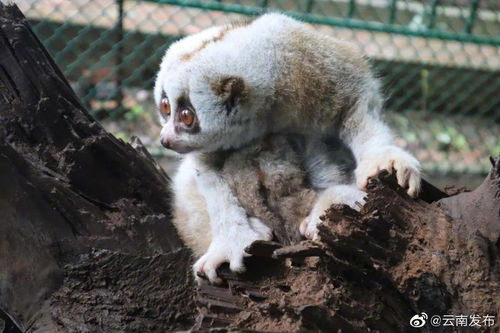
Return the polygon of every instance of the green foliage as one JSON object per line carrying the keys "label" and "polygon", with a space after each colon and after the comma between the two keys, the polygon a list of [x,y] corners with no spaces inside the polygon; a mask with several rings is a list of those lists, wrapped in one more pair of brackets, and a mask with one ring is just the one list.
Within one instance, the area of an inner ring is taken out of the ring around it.
{"label": "green foliage", "polygon": [[132,122],[138,121],[138,120],[146,114],[146,111],[142,105],[138,104],[136,105],[135,105],[130,109],[126,112],[124,117],[127,121]]}

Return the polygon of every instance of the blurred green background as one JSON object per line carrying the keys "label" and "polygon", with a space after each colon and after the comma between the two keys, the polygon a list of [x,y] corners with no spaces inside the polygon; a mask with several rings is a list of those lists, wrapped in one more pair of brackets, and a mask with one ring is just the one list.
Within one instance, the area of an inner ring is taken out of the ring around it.
{"label": "blurred green background", "polygon": [[177,157],[159,146],[159,126],[151,92],[156,72],[165,49],[175,40],[208,27],[258,15],[266,11],[282,11],[314,25],[317,30],[351,41],[370,58],[377,75],[383,80],[386,97],[386,118],[399,135],[397,143],[417,156],[424,166],[424,176],[439,185],[454,184],[474,187],[491,167],[487,156],[500,154],[500,1],[496,0],[210,0],[203,1],[179,0],[134,1],[130,0],[15,0],[17,4],[31,22],[36,33],[51,53],[93,115],[114,135],[126,141],[133,135],[139,136],[154,156],[170,171]]}

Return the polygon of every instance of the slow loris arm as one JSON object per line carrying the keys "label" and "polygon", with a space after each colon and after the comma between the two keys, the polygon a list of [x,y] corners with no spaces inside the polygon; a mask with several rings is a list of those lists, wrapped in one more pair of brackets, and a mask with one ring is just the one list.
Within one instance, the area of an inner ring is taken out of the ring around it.
{"label": "slow loris arm", "polygon": [[[355,176],[357,184],[360,189],[365,190],[367,185],[368,178],[377,175],[379,171],[385,169],[391,172],[397,171],[397,179],[400,186],[407,189],[409,195],[415,198],[418,194],[420,189],[420,164],[414,156],[395,145],[392,133],[388,126],[381,120],[378,112],[381,108],[381,104],[375,96],[371,101],[368,97],[350,117],[346,120],[341,131],[341,137],[351,148],[355,157],[357,165],[355,171]],[[372,95],[378,96],[378,91]]]}
{"label": "slow loris arm", "polygon": [[245,270],[243,259],[247,254],[243,250],[255,240],[270,240],[273,232],[259,220],[248,216],[221,173],[212,166],[202,162],[197,177],[197,183],[199,191],[205,199],[209,216],[212,235],[212,241],[206,253],[198,259],[193,268],[196,276],[206,276],[212,283],[220,283],[216,270],[222,263],[229,262],[231,271],[241,272]]}

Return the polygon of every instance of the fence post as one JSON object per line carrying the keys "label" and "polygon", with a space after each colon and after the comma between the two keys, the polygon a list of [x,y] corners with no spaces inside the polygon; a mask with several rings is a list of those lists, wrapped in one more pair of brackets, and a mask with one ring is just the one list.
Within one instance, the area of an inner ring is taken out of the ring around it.
{"label": "fence post", "polygon": [[427,29],[434,29],[437,11],[437,8],[440,4],[440,0],[432,0],[430,12],[427,27]]}
{"label": "fence post", "polygon": [[115,59],[116,63],[115,72],[117,88],[116,92],[116,96],[117,108],[118,112],[123,112],[123,97],[122,84],[124,75],[123,74],[123,47],[124,31],[123,27],[124,11],[124,0],[115,0],[118,7],[118,16],[115,28],[116,32],[117,40],[117,44],[115,50]]}
{"label": "fence post", "polygon": [[306,5],[306,13],[311,13],[313,7],[314,1],[315,0],[307,0]]}
{"label": "fence post", "polygon": [[356,5],[355,0],[349,0],[348,7],[348,18],[350,19],[354,18],[356,9]]}
{"label": "fence post", "polygon": [[394,24],[396,21],[397,2],[397,1],[398,0],[391,0],[389,7],[389,16],[388,23],[390,24]]}
{"label": "fence post", "polygon": [[472,0],[470,6],[470,12],[469,17],[466,23],[465,33],[471,34],[475,23],[476,18],[480,0]]}

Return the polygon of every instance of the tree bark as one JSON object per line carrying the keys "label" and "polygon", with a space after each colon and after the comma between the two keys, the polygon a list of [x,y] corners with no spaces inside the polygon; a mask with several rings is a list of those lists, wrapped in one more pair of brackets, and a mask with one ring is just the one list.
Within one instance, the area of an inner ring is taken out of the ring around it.
{"label": "tree bark", "polygon": [[192,324],[195,310],[192,295],[194,289],[189,271],[190,253],[183,246],[170,220],[170,203],[169,179],[137,143],[138,150],[107,133],[86,111],[53,61],[31,30],[26,20],[16,6],[0,4],[0,282],[0,307],[4,317],[21,331],[40,332],[123,331],[125,326],[129,332],[166,331],[188,327]]}
{"label": "tree bark", "polygon": [[[270,175],[261,175],[265,182],[253,184],[254,195],[247,188],[241,189],[240,200],[274,221],[278,242],[255,242],[247,250],[255,256],[247,260],[247,274],[235,276],[224,266],[218,272],[228,282],[222,286],[203,285],[196,289],[192,281],[190,252],[183,246],[170,220],[169,177],[158,167],[138,141],[131,146],[105,132],[84,108],[15,5],[0,5],[0,319],[5,332],[126,332],[216,331],[341,332],[411,332],[410,318],[425,311],[426,315],[492,315],[498,323],[500,308],[500,158],[492,159],[493,169],[483,184],[474,191],[449,196],[425,182],[420,200],[411,199],[397,186],[394,177],[384,172],[370,181],[366,203],[359,213],[346,206],[331,206],[320,229],[320,242],[296,242],[297,230],[286,225],[287,221],[307,212],[309,206],[303,202],[309,192],[296,181],[292,196],[289,188],[277,188]],[[429,332],[449,331],[449,327],[431,325],[430,319],[422,329]],[[481,326],[481,330],[494,332],[499,327],[497,322],[494,327]],[[475,332],[477,328],[461,326],[460,331]]]}

